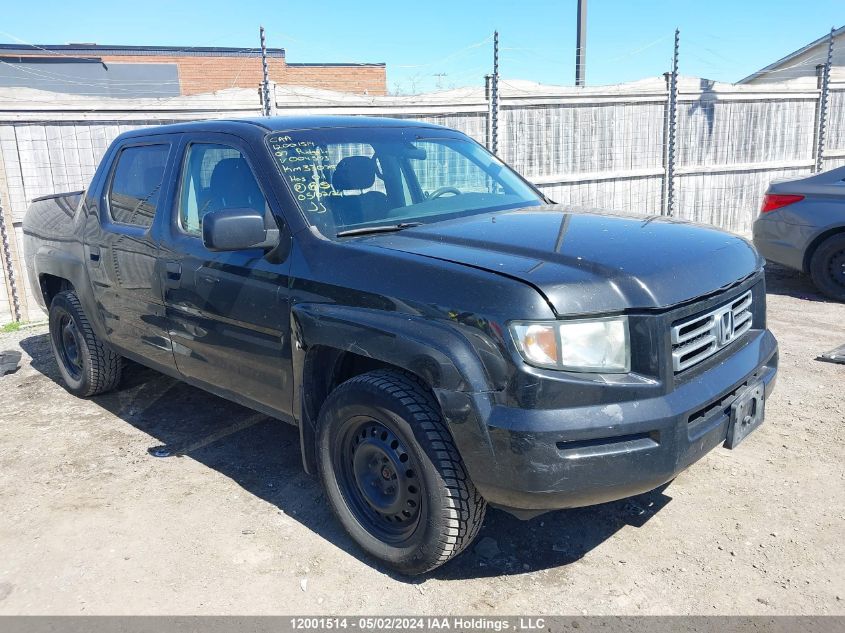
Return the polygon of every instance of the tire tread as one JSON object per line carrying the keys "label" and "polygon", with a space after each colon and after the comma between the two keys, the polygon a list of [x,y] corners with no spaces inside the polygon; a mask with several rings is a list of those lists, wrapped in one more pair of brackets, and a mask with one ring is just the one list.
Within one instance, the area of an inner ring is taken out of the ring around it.
{"label": "tire tread", "polygon": [[390,369],[380,369],[353,377],[341,385],[338,389],[349,389],[364,385],[387,393],[398,400],[412,414],[413,419],[408,421],[415,430],[416,437],[431,458],[445,486],[444,498],[449,500],[449,504],[441,509],[444,527],[437,541],[437,551],[429,554],[418,573],[423,573],[440,566],[466,549],[478,535],[486,512],[486,502],[477,490],[468,475],[459,452],[440,412],[439,406],[427,385],[417,376],[405,371]]}
{"label": "tire tread", "polygon": [[838,301],[845,301],[845,289],[830,277],[830,273],[826,266],[829,259],[845,248],[845,233],[837,233],[827,238],[817,246],[810,261],[810,275],[816,288],[828,297]]}
{"label": "tire tread", "polygon": [[85,344],[87,356],[90,362],[83,382],[84,390],[79,394],[82,398],[100,394],[114,389],[120,382],[122,370],[122,357],[114,352],[97,337],[92,328],[75,291],[71,290],[65,290],[58,294],[54,300],[61,297],[73,314],[76,324]]}

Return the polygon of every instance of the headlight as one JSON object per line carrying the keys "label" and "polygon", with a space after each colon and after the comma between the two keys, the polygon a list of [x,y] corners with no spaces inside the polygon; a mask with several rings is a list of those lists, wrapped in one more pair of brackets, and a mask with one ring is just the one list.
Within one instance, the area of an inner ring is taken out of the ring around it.
{"label": "headlight", "polygon": [[630,371],[630,346],[627,316],[606,318],[549,322],[514,322],[510,324],[510,330],[518,350],[527,363],[540,367],[585,372],[622,373]]}

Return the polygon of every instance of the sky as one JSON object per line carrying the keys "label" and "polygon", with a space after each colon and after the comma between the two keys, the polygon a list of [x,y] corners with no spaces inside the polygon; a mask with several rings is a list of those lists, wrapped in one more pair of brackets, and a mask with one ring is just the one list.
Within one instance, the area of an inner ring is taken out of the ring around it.
{"label": "sky", "polygon": [[[500,31],[500,77],[566,85],[574,84],[576,0],[414,0],[299,0],[202,0],[123,2],[116,0],[40,0],[35,3],[11,0],[4,3],[0,42],[46,44],[94,42],[99,44],[258,47],[258,25],[265,25],[268,46],[285,48],[288,62],[386,62],[389,91],[403,94],[471,85],[483,85],[483,76],[492,71],[492,31]],[[586,77],[588,85],[612,84],[661,75],[671,67],[674,28],[681,29],[680,73],[732,83],[773,62],[845,23],[845,0],[588,0]]]}

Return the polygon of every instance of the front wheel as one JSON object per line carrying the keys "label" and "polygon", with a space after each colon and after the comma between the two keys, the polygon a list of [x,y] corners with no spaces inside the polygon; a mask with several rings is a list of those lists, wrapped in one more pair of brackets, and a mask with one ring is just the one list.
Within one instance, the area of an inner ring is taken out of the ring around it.
{"label": "front wheel", "polygon": [[837,234],[827,239],[818,246],[813,254],[810,264],[810,273],[815,286],[824,294],[833,299],[840,301],[845,301],[845,234]]}
{"label": "front wheel", "polygon": [[420,380],[413,375],[391,370],[377,370],[350,379],[331,393],[319,414],[318,451],[320,477],[334,512],[351,537],[368,553],[403,574],[419,574],[438,567],[465,549],[478,534],[487,506],[471,481],[433,397]]}
{"label": "front wheel", "polygon": [[122,358],[97,338],[74,291],[67,290],[57,294],[52,300],[49,311],[49,331],[52,348],[62,377],[68,389],[71,393],[80,397],[87,397],[108,391],[117,386],[120,380],[122,368]]}

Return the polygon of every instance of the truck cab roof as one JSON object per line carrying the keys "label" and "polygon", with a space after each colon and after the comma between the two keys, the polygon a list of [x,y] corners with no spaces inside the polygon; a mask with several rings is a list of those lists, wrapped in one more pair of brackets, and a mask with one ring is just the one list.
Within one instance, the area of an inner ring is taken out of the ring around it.
{"label": "truck cab roof", "polygon": [[359,128],[412,127],[435,129],[448,129],[441,126],[425,122],[391,118],[347,115],[298,115],[294,116],[254,117],[229,119],[214,119],[164,125],[133,130],[121,134],[121,138],[129,138],[163,134],[175,134],[189,132],[215,132],[232,133],[242,136],[263,135],[270,131],[289,131],[305,129],[355,127]]}

